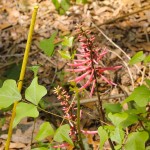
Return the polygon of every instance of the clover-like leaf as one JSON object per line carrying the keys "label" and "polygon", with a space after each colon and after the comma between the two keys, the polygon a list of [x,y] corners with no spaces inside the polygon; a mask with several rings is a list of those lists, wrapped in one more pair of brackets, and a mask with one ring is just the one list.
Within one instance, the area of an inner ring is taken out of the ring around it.
{"label": "clover-like leaf", "polygon": [[0,89],[0,108],[6,108],[8,107],[15,102],[21,100],[21,98],[22,98],[20,93],[17,87],[16,82],[15,80],[6,80],[3,84],[3,85]]}
{"label": "clover-like leaf", "polygon": [[49,136],[53,135],[54,134],[54,130],[49,122],[44,122],[40,127],[40,129],[38,133],[35,138],[36,140],[40,141]]}
{"label": "clover-like leaf", "polygon": [[148,139],[149,135],[147,132],[143,131],[141,132],[133,132],[128,135],[128,138],[125,145],[125,150],[145,150],[145,143]]}
{"label": "clover-like leaf", "polygon": [[54,40],[57,34],[57,32],[56,32],[54,33],[53,33],[51,37],[48,39],[44,39],[41,41],[40,42],[39,46],[44,52],[47,56],[52,56],[54,51],[55,43],[54,45]]}
{"label": "clover-like leaf", "polygon": [[101,125],[98,129],[98,133],[100,137],[100,150],[103,150],[103,146],[108,139],[109,137],[107,132]]}
{"label": "clover-like leaf", "polygon": [[110,136],[111,140],[116,142],[121,145],[123,141],[125,133],[124,132],[122,128],[122,127],[117,126],[113,132],[112,132]]}
{"label": "clover-like leaf", "polygon": [[62,42],[62,44],[63,46],[72,47],[73,43],[73,41],[74,37],[69,37],[65,36]]}
{"label": "clover-like leaf", "polygon": [[64,50],[62,51],[60,50],[58,51],[62,58],[67,59],[65,60],[70,60],[71,58],[71,57],[68,50]]}
{"label": "clover-like leaf", "polygon": [[142,107],[146,106],[149,100],[150,96],[150,92],[149,88],[148,88],[144,85],[141,86],[136,88],[129,97],[126,98],[123,102],[123,104],[128,102],[131,101],[135,101],[136,102],[138,106]]}
{"label": "clover-like leaf", "polygon": [[116,114],[109,113],[108,116],[109,118],[115,126],[118,126],[124,121],[128,118],[128,114],[124,112],[122,113],[114,113]]}
{"label": "clover-like leaf", "polygon": [[32,103],[36,105],[38,105],[38,104],[42,97],[46,95],[47,91],[45,87],[41,85],[38,84],[38,77],[35,77],[32,82],[30,86],[26,89],[25,94],[25,98]]}
{"label": "clover-like leaf", "polygon": [[67,124],[60,126],[56,131],[54,136],[54,140],[58,142],[62,142],[65,141],[72,145],[74,145],[70,137],[69,138],[70,126]]}
{"label": "clover-like leaf", "polygon": [[135,64],[144,60],[145,56],[143,53],[143,51],[139,51],[141,52],[138,52],[133,56],[129,62],[130,66],[131,65]]}
{"label": "clover-like leaf", "polygon": [[34,118],[38,117],[39,113],[36,106],[32,104],[29,104],[21,102],[17,104],[16,111],[16,115],[13,123],[13,127],[15,127],[21,120],[22,119],[26,117],[34,117]]}

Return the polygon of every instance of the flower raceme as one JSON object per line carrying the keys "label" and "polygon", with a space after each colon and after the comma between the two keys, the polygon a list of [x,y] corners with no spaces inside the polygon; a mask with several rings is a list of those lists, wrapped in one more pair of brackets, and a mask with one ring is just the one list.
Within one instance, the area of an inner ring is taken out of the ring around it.
{"label": "flower raceme", "polygon": [[68,63],[68,67],[69,65],[71,68],[66,70],[72,72],[81,74],[79,76],[69,82],[73,81],[77,83],[79,83],[83,80],[84,80],[85,78],[86,82],[79,90],[80,91],[86,88],[91,85],[92,85],[91,89],[90,96],[91,97],[94,91],[95,86],[96,82],[96,78],[100,78],[107,82],[107,83],[113,85],[117,85],[111,81],[104,76],[103,73],[106,71],[111,70],[113,71],[118,69],[122,67],[123,66],[107,67],[103,67],[99,65],[100,60],[104,57],[107,53],[108,52],[106,48],[105,49],[97,48],[96,47],[93,43],[94,43],[95,37],[93,36],[89,37],[89,31],[87,32],[82,31],[82,29],[81,28],[81,33],[78,38],[80,43],[80,48],[77,49],[76,57],[77,58],[73,60],[73,63]]}

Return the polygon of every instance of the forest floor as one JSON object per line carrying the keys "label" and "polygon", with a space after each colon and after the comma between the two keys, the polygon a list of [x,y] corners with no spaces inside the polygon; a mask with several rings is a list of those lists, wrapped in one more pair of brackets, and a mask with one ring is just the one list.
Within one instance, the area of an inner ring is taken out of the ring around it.
{"label": "forest floor", "polygon": [[[121,101],[132,92],[134,88],[143,83],[143,74],[150,78],[150,66],[144,67],[143,63],[139,63],[135,66],[128,66],[129,59],[137,52],[142,50],[147,56],[150,51],[150,0],[94,0],[86,4],[82,5],[73,4],[66,13],[65,15],[59,15],[54,6],[50,0],[24,0],[1,0],[0,3],[0,80],[0,87],[4,80],[9,78],[18,80],[22,60],[25,47],[32,13],[34,5],[38,3],[39,7],[31,49],[27,66],[40,65],[38,74],[39,78],[39,83],[43,85],[48,89],[48,93],[45,98],[49,106],[46,108],[55,114],[58,106],[54,104],[59,102],[52,92],[54,86],[60,85],[68,89],[68,80],[70,79],[70,75],[64,71],[67,68],[66,63],[67,61],[60,57],[58,50],[61,50],[61,45],[56,47],[54,56],[50,57],[46,56],[40,48],[38,43],[43,39],[49,38],[54,32],[58,31],[55,43],[59,44],[60,38],[66,35],[77,37],[76,28],[77,23],[84,28],[92,31],[96,38],[97,45],[102,48],[106,47],[109,51],[109,52],[103,61],[105,66],[110,66],[123,65],[122,69],[113,73],[106,72],[106,75],[110,77],[118,86],[114,86],[108,85],[102,82],[99,86],[99,90],[101,91],[101,98],[105,101],[114,102]],[[30,118],[22,120],[22,121],[15,130],[12,139],[10,147],[11,150],[18,149],[28,150],[30,147],[31,135],[33,127],[33,120]],[[95,107],[96,98],[89,98],[89,91],[87,90],[84,96],[81,95],[82,100],[81,101],[84,113],[85,113],[84,118],[81,122],[84,129],[93,130],[97,128],[98,124],[96,122],[97,118],[97,114]],[[4,143],[7,137],[7,132],[9,125],[9,121],[11,114],[10,112],[0,112],[0,150],[4,148]],[[61,119],[54,116],[49,117],[42,112],[37,120],[34,132],[36,134],[43,120],[48,120],[55,126],[59,126]],[[24,89],[29,85],[33,77],[31,70],[27,69],[24,82]],[[87,137],[94,142],[91,144],[98,144],[91,137]],[[2,118],[6,119],[4,124],[2,126]],[[54,107],[50,108],[48,107],[53,103]],[[78,44],[74,43],[74,48],[76,48]]]}

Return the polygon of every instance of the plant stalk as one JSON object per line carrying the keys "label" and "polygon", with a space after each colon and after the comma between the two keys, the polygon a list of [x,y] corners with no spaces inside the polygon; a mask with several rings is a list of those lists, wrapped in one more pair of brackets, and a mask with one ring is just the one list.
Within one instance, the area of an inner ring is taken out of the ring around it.
{"label": "plant stalk", "polygon": [[[21,92],[23,84],[24,77],[27,63],[30,49],[31,45],[32,37],[34,29],[35,21],[36,21],[36,17],[38,9],[38,6],[35,6],[34,9],[32,16],[30,27],[28,37],[25,51],[23,61],[20,75],[18,84],[18,88],[19,92]],[[8,135],[7,140],[5,146],[5,150],[9,150],[9,147],[12,135],[13,128],[13,124],[16,113],[16,109],[18,102],[15,102],[13,107],[12,114],[9,127],[8,131]]]}
{"label": "plant stalk", "polygon": [[80,121],[80,100],[78,92],[76,95],[77,95],[77,127],[78,135],[79,143],[81,150],[85,150],[84,147],[81,134]]}

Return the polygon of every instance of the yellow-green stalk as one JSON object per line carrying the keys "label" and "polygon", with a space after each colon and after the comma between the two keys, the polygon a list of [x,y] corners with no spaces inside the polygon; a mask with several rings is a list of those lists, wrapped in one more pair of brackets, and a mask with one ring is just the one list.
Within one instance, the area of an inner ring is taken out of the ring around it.
{"label": "yellow-green stalk", "polygon": [[[34,9],[32,16],[30,27],[28,37],[25,51],[23,61],[20,75],[18,85],[18,89],[21,93],[24,78],[26,67],[28,59],[30,49],[31,45],[32,37],[34,29],[35,21],[36,21],[36,17],[38,9],[38,6],[35,6]],[[13,123],[16,113],[16,107],[18,103],[19,102],[15,102],[13,107],[12,114],[11,118],[8,132],[8,136],[5,146],[5,150],[9,150],[10,141],[12,136],[13,127]]]}

